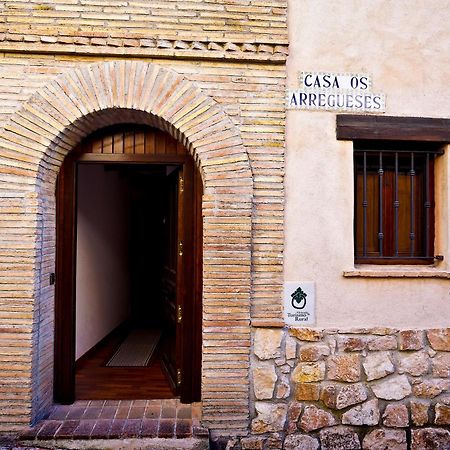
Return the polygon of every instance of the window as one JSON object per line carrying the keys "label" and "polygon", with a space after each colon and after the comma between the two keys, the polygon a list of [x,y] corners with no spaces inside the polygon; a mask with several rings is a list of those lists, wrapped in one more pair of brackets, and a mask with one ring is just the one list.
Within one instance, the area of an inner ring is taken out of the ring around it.
{"label": "window", "polygon": [[336,136],[338,140],[353,141],[354,155],[354,182],[355,190],[354,223],[355,263],[398,264],[431,264],[434,260],[443,258],[434,255],[434,223],[435,219],[434,182],[435,160],[437,155],[442,154],[444,146],[450,142],[450,119],[434,118],[338,114],[336,124]]}
{"label": "window", "polygon": [[378,141],[373,144],[354,142],[355,204],[355,263],[431,264],[434,259],[434,159],[439,150],[435,145],[404,143],[385,143]]}

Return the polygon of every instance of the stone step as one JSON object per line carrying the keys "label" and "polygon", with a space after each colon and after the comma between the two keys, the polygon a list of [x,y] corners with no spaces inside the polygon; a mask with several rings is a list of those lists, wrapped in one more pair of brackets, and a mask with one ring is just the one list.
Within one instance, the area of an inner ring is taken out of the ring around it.
{"label": "stone step", "polygon": [[209,438],[191,437],[193,438],[183,438],[179,439],[169,438],[146,438],[124,439],[92,439],[86,440],[62,439],[22,441],[16,447],[9,447],[13,450],[32,450],[56,449],[87,450],[105,449],[112,450],[170,450],[209,450]]}

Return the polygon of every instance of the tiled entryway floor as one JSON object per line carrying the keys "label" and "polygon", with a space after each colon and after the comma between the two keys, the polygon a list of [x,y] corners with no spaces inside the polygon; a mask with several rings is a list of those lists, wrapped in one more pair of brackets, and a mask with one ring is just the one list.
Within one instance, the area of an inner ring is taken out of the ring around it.
{"label": "tiled entryway floor", "polygon": [[55,405],[48,418],[40,422],[22,434],[21,439],[25,440],[68,439],[99,439],[132,438],[177,438],[204,437],[208,436],[208,431],[200,426],[201,404],[197,403],[191,405],[187,404],[181,404],[178,399],[167,399],[163,400],[106,400],[78,401],[71,405]]}

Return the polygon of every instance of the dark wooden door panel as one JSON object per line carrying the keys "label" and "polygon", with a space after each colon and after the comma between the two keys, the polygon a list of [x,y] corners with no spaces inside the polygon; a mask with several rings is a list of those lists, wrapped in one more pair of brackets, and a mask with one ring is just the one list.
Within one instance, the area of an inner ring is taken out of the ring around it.
{"label": "dark wooden door panel", "polygon": [[179,376],[180,364],[178,352],[177,339],[179,336],[177,328],[177,314],[180,303],[179,294],[179,268],[178,261],[179,245],[181,249],[181,238],[180,234],[181,230],[179,225],[181,209],[179,199],[179,185],[180,169],[176,169],[167,175],[164,188],[165,198],[165,212],[163,221],[164,225],[164,253],[163,274],[161,282],[162,288],[163,311],[164,321],[163,328],[164,330],[163,341],[164,350],[162,355],[164,364],[169,375],[175,390],[178,391],[179,385]]}
{"label": "dark wooden door panel", "polygon": [[56,223],[57,230],[56,237],[56,266],[55,303],[55,335],[54,384],[54,400],[63,404],[71,404],[75,399],[75,273],[76,243],[76,165],[73,156],[68,154],[61,168],[57,181],[56,192],[57,216]]}

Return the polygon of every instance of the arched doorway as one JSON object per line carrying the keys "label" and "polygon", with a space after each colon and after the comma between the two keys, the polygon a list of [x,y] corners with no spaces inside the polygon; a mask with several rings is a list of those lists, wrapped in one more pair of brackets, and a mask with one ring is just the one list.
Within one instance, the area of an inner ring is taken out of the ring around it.
{"label": "arched doorway", "polygon": [[[55,286],[50,283],[55,269],[55,185],[62,163],[82,139],[100,128],[120,123],[149,124],[165,131],[188,149],[201,173],[204,189],[202,205],[203,225],[203,246],[201,410],[203,424],[213,430],[226,430],[230,435],[246,431],[249,423],[250,380],[249,367],[251,341],[250,320],[251,316],[253,221],[254,181],[247,147],[243,143],[241,131],[224,107],[195,83],[170,68],[142,61],[102,62],[64,68],[61,73],[38,90],[11,117],[3,132],[0,145],[3,157],[0,167],[4,174],[0,182],[0,190],[8,201],[15,202],[18,215],[29,223],[30,227],[19,226],[8,241],[19,257],[23,252],[33,268],[33,274],[20,280],[11,275],[5,278],[5,290],[25,293],[31,313],[25,333],[28,344],[26,360],[30,367],[28,375],[21,380],[23,390],[26,394],[21,401],[21,420],[33,422],[45,416],[53,406]],[[3,368],[0,373],[8,389],[16,393],[16,380]],[[0,407],[5,423],[17,423],[17,414],[4,407]],[[8,231],[9,223],[1,223],[0,229]],[[27,161],[19,167],[18,161]]]}
{"label": "arched doorway", "polygon": [[[145,386],[162,382],[159,374],[148,367],[160,363],[172,392],[184,402],[200,400],[201,360],[202,225],[201,209],[202,182],[192,157],[183,146],[166,133],[154,128],[124,124],[102,129],[89,136],[67,156],[61,169],[57,186],[57,228],[54,391],[56,402],[72,403],[81,391],[77,387],[77,361],[85,360],[99,350],[115,342],[121,345],[110,348],[111,358],[101,363],[92,380],[96,385],[97,395],[102,395],[101,386],[115,386],[111,395],[118,399],[137,398],[130,383],[144,387],[137,392],[158,398],[167,396],[167,392],[146,391]],[[120,351],[127,356],[134,352],[129,341],[130,335],[139,355],[145,340],[153,339],[154,357],[149,357],[145,351],[139,367],[131,367],[135,362],[119,362],[119,368],[110,362]]]}

